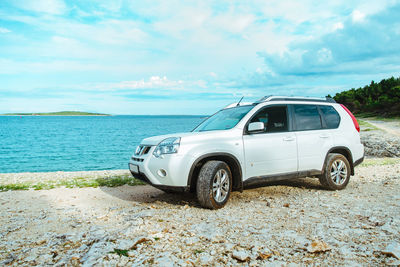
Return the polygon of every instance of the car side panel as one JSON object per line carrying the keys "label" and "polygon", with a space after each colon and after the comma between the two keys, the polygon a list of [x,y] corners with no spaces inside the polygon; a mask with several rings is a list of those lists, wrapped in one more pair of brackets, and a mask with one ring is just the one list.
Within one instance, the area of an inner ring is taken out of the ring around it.
{"label": "car side panel", "polygon": [[318,170],[322,170],[324,163],[325,157],[328,152],[332,147],[333,143],[333,139],[330,130],[312,130],[308,131],[300,131],[296,132],[298,149],[298,171]]}

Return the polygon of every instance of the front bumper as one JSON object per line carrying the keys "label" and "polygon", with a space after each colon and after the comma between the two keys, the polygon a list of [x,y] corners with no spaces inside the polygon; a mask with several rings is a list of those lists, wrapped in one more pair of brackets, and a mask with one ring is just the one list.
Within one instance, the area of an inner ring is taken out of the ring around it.
{"label": "front bumper", "polygon": [[153,153],[156,147],[152,145],[140,144],[141,149],[139,152],[135,152],[132,156],[129,162],[129,169],[134,177],[136,177],[142,181],[160,189],[165,188],[171,191],[172,190],[177,189],[177,191],[184,191],[189,187],[188,180],[190,169],[194,161],[193,157],[185,153],[181,153],[165,154],[159,157],[155,157]]}
{"label": "front bumper", "polygon": [[131,169],[134,169],[130,166],[134,164],[130,163],[129,162],[128,166],[131,173],[133,177],[150,185],[158,189],[163,190],[181,192],[187,192],[191,189],[187,186],[173,186],[157,184],[152,183],[148,177],[143,173],[139,171],[138,173],[135,172]]}

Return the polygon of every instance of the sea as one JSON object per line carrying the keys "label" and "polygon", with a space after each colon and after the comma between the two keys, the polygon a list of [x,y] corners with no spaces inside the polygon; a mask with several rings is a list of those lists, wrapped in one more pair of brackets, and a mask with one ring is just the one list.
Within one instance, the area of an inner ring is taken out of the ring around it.
{"label": "sea", "polygon": [[108,170],[121,169],[127,169],[129,160],[138,144],[146,137],[165,134],[184,132],[189,132],[204,120],[204,116],[141,116],[128,115],[124,116],[0,116],[0,173],[37,172]]}

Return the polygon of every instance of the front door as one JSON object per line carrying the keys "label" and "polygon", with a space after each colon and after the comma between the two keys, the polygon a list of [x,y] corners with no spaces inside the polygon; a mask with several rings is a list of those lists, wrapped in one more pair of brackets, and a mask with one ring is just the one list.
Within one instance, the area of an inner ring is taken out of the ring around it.
{"label": "front door", "polygon": [[286,105],[276,105],[263,108],[253,116],[249,123],[254,122],[263,122],[265,127],[263,131],[255,133],[245,133],[243,137],[246,172],[245,179],[254,177],[293,173],[297,172],[297,143],[296,136],[293,132],[289,132],[288,110]]}

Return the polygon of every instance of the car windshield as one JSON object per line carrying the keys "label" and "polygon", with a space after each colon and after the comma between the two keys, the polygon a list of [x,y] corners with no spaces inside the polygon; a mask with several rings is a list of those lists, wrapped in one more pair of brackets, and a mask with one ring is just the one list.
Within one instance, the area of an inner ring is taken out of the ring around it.
{"label": "car windshield", "polygon": [[201,123],[201,124],[194,129],[193,132],[197,132],[217,130],[225,130],[230,129],[237,125],[237,123],[255,106],[251,105],[246,105],[244,106],[240,106],[221,110]]}

